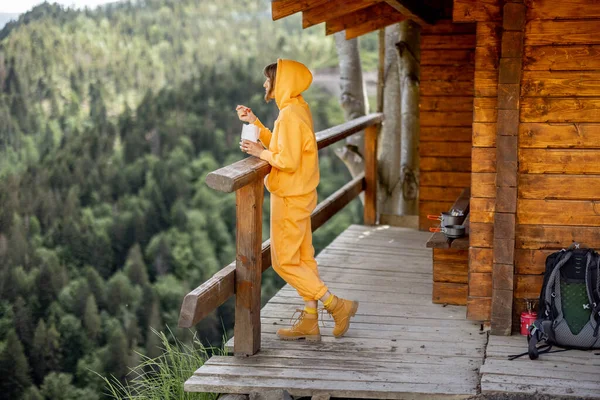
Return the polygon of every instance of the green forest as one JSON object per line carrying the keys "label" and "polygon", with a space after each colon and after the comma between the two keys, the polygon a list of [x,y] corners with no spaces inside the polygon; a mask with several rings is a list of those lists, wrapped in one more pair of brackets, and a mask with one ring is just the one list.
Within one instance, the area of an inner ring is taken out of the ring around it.
{"label": "green forest", "polygon": [[[236,104],[246,104],[270,126],[278,114],[274,104],[264,104],[262,67],[279,57],[298,59],[314,70],[338,65],[333,38],[325,37],[322,26],[302,31],[299,15],[272,23],[268,0],[145,0],[114,3],[95,10],[75,10],[44,2],[0,30],[0,377],[0,399],[59,400],[109,398],[102,377],[113,376],[122,383],[143,358],[161,355],[161,337],[152,331],[172,332],[179,341],[188,342],[195,336],[205,344],[219,347],[232,330],[233,306],[227,303],[191,331],[176,328],[182,296],[235,259],[235,197],[210,190],[204,182],[207,173],[244,157],[237,144],[242,126],[235,113]],[[314,85],[307,93],[317,131],[343,122],[343,114],[336,98]],[[321,179],[319,198],[327,197],[351,178],[331,148],[320,152]],[[361,204],[356,200],[315,234],[315,249],[320,250],[351,223],[361,222]],[[284,283],[269,269],[263,276],[263,299],[268,299]],[[360,44],[366,69],[373,66],[377,39],[369,37]],[[266,197],[263,230],[268,236],[268,201]]]}

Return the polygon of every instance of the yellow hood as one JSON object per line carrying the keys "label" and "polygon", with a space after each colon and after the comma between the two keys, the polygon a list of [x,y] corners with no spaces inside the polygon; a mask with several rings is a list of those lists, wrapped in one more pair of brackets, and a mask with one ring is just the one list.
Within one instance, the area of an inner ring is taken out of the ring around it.
{"label": "yellow hood", "polygon": [[280,110],[291,104],[303,102],[301,93],[309,88],[313,78],[311,73],[307,67],[301,63],[292,60],[278,59],[277,64],[277,70],[274,94],[275,100],[277,105]]}

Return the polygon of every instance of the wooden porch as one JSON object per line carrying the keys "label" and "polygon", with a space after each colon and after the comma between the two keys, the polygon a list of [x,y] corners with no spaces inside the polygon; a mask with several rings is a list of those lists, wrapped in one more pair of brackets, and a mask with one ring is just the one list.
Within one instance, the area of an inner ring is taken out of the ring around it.
{"label": "wooden porch", "polygon": [[[361,305],[346,337],[337,340],[331,336],[332,321],[325,315],[322,343],[286,342],[277,340],[275,333],[279,327],[287,325],[295,309],[302,307],[302,301],[291,287],[285,286],[261,311],[262,349],[252,357],[214,356],[185,383],[185,391],[247,394],[285,388],[292,396],[311,396],[322,394],[337,398],[417,399],[468,398],[481,394],[506,393],[537,393],[565,398],[600,398],[600,383],[594,370],[600,370],[600,358],[591,352],[575,351],[540,356],[539,360],[531,361],[526,357],[512,361],[507,361],[507,355],[524,352],[527,341],[521,336],[504,337],[490,336],[481,329],[481,323],[466,320],[466,307],[432,304],[432,252],[424,246],[430,234],[409,229],[384,226],[363,226],[353,225],[318,255],[321,275],[335,293],[361,301]],[[232,339],[226,346],[233,352]]]}

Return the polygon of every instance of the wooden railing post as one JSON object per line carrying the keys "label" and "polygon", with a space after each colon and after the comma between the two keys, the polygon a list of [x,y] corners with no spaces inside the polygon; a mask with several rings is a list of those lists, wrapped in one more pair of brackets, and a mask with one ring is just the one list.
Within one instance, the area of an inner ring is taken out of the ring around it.
{"label": "wooden railing post", "polygon": [[234,336],[234,354],[238,356],[248,356],[256,354],[260,350],[261,332],[260,309],[261,305],[262,247],[262,211],[264,192],[262,176],[258,176],[253,182],[241,188],[236,191],[236,212],[237,218],[236,243],[237,249],[235,277],[235,290],[236,298]]}
{"label": "wooden railing post", "polygon": [[364,225],[375,225],[377,218],[377,138],[380,124],[375,124],[366,128],[364,137],[365,143],[364,149],[365,153],[365,184],[364,207]]}

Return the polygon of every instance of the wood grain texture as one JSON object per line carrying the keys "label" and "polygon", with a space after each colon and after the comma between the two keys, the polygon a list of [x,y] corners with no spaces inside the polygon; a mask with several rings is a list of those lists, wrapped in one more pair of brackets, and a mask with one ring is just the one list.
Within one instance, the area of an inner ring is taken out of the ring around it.
{"label": "wood grain texture", "polygon": [[491,276],[493,264],[493,249],[489,248],[483,248],[471,247],[469,251],[469,272],[474,273],[487,273]]}
{"label": "wood grain texture", "polygon": [[521,110],[520,117],[522,122],[596,122],[600,121],[600,98],[552,98],[524,97],[521,102]]}
{"label": "wood grain texture", "polygon": [[447,250],[433,249],[432,251],[433,257],[433,261],[448,262],[458,264],[463,264],[467,266],[468,262],[469,250]]}
{"label": "wood grain texture", "polygon": [[429,142],[421,141],[419,151],[421,157],[470,157],[472,147],[470,142]]}
{"label": "wood grain texture", "polygon": [[[559,200],[598,200],[598,188],[600,184],[600,176],[590,175],[569,175],[571,176],[559,175],[527,174],[520,174],[518,187],[519,191],[518,195],[520,199],[536,199]],[[572,189],[577,187],[577,191]]]}
{"label": "wood grain texture", "polygon": [[539,250],[519,249],[515,249],[515,274],[522,275],[539,275],[544,274],[546,258],[555,251],[553,250]]}
{"label": "wood grain texture", "polygon": [[501,212],[514,213],[516,212],[517,196],[517,187],[499,186],[501,187],[497,187],[496,194],[496,201],[495,205],[496,207],[496,211]]}
{"label": "wood grain texture", "polygon": [[451,20],[445,19],[447,20],[442,20],[436,21],[436,23],[432,25],[421,26],[421,35],[440,34],[464,34],[469,33],[474,34],[476,31],[476,23],[455,23]]}
{"label": "wood grain texture", "polygon": [[466,127],[471,127],[473,115],[472,111],[468,112],[444,112],[422,111],[420,113],[420,122],[422,127],[431,126]]}
{"label": "wood grain texture", "polygon": [[364,208],[364,221],[365,225],[374,225],[377,220],[377,142],[379,130],[379,126],[369,126],[365,131],[365,185]]}
{"label": "wood grain texture", "polygon": [[328,0],[306,0],[302,1],[290,0],[280,0],[271,2],[272,19],[277,20],[288,16],[304,10],[324,4],[328,2]]}
{"label": "wood grain texture", "polygon": [[496,131],[497,125],[494,123],[473,123],[472,130],[472,143],[473,147],[495,147],[496,143]]}
{"label": "wood grain texture", "polygon": [[500,136],[517,136],[520,123],[519,120],[519,110],[515,109],[503,110],[498,110],[497,133]]}
{"label": "wood grain texture", "polygon": [[472,148],[472,164],[471,171],[474,173],[479,173],[483,172],[487,173],[496,172],[496,149],[492,148]]}
{"label": "wood grain texture", "polygon": [[491,248],[493,245],[493,224],[489,223],[478,223],[472,222],[470,225],[470,236],[471,246],[474,247]]}
{"label": "wood grain texture", "polygon": [[521,90],[521,96],[560,97],[576,96],[579,97],[597,97],[600,93],[600,71],[525,71],[523,74],[523,80]]}
{"label": "wood grain texture", "polygon": [[262,240],[262,211],[264,192],[262,179],[261,179],[236,191],[236,262],[235,275],[236,301],[234,334],[238,338],[234,350],[235,354],[248,356],[256,354],[260,348],[261,334],[260,312],[261,306],[261,298],[262,258],[261,254]]}
{"label": "wood grain texture", "polygon": [[497,102],[497,97],[477,97],[473,99],[473,123],[492,123],[496,122],[498,117]]}
{"label": "wood grain texture", "polygon": [[434,126],[426,127],[422,126],[420,130],[420,141],[427,142],[439,141],[440,142],[470,142],[473,130],[469,127],[456,127]]}
{"label": "wood grain texture", "polygon": [[513,264],[514,260],[515,240],[505,239],[499,239],[494,236],[493,246],[494,252],[493,256],[493,260],[495,264]]}
{"label": "wood grain texture", "polygon": [[439,66],[431,65],[426,68],[422,68],[420,74],[420,79],[421,83],[432,81],[462,81],[473,82],[474,70],[474,65],[470,64],[465,66]]}
{"label": "wood grain texture", "polygon": [[[462,83],[466,83],[471,86],[470,95],[466,96],[455,96],[437,95],[431,96],[423,94],[430,89],[435,90],[445,90],[447,89],[434,88],[430,88],[439,85],[444,86],[447,82],[432,81],[434,82],[421,82],[421,93],[419,99],[419,107],[421,111],[455,111],[468,112],[473,110],[473,82],[459,82]],[[468,137],[463,141],[469,141]]]}
{"label": "wood grain texture", "polygon": [[471,159],[467,157],[421,157],[419,167],[420,171],[434,171],[457,172],[469,172],[471,169]]}
{"label": "wood grain texture", "polygon": [[446,50],[442,52],[435,50],[421,50],[421,66],[430,66],[428,65],[441,66],[446,65],[459,67],[465,65],[469,65],[473,63],[475,55],[474,50],[468,49],[463,49],[459,50]]}
{"label": "wood grain texture", "polygon": [[542,200],[520,199],[517,205],[517,220],[519,224],[538,225],[581,226],[600,226],[600,201],[546,200]]}
{"label": "wood grain texture", "polygon": [[497,21],[490,22],[478,22],[476,30],[476,47],[487,47],[498,48],[501,42],[502,28],[501,22]]}
{"label": "wood grain texture", "polygon": [[385,13],[378,17],[374,18],[370,18],[365,22],[354,26],[348,27],[345,31],[345,36],[347,40],[353,39],[373,31],[385,28],[387,26],[403,21],[406,17],[397,12],[395,13]]}
{"label": "wood grain texture", "polygon": [[533,0],[528,2],[527,19],[535,19],[550,20],[555,18],[559,15],[561,18],[568,19],[584,19],[600,17],[600,4],[586,0],[565,0],[560,2],[556,2],[552,0]]}
{"label": "wood grain texture", "polygon": [[399,21],[406,18],[385,2],[379,2],[370,6],[351,13],[347,13],[336,18],[329,18],[326,22],[326,35],[328,35],[347,29],[359,26],[367,23],[372,20],[379,19],[385,16],[390,17],[396,16]]}
{"label": "wood grain texture", "polygon": [[432,303],[437,304],[466,305],[467,299],[467,295],[468,285],[466,284],[451,283],[439,282],[433,282],[433,292]]}
{"label": "wood grain texture", "polygon": [[515,285],[514,294],[515,298],[526,299],[532,299],[539,298],[540,293],[543,282],[543,275],[515,275]]}
{"label": "wood grain texture", "polygon": [[303,11],[302,16],[302,25],[304,29],[314,25],[324,22],[328,20],[337,18],[345,14],[351,13],[370,6],[377,1],[363,0],[332,0],[325,3],[315,6]]}
{"label": "wood grain texture", "polygon": [[476,47],[474,56],[474,60],[476,72],[481,71],[497,71],[499,66],[500,52],[500,46],[495,47]]}
{"label": "wood grain texture", "polygon": [[[468,81],[422,81],[420,85],[420,94],[423,96],[472,96],[474,90],[472,82]],[[450,99],[445,99],[446,102],[451,103]]]}
{"label": "wood grain texture", "polygon": [[420,179],[420,186],[438,186],[457,187],[464,188],[470,186],[471,177],[471,173],[457,172],[430,172],[426,174],[421,174]]}
{"label": "wood grain texture", "polygon": [[496,97],[498,94],[498,72],[495,70],[475,70],[474,90],[475,96],[480,97]]}
{"label": "wood grain texture", "polygon": [[467,284],[469,279],[468,274],[468,266],[466,261],[462,263],[458,263],[440,262],[434,261],[433,266],[433,278],[434,282],[443,282],[452,283]]}
{"label": "wood grain texture", "polygon": [[435,187],[425,186],[420,188],[419,196],[420,200],[445,201],[451,202],[459,196],[463,189],[464,188],[458,187]]}
{"label": "wood grain texture", "polygon": [[430,35],[422,35],[421,40],[421,49],[470,49],[475,47],[476,36],[472,34],[437,35],[432,34]]}
{"label": "wood grain texture", "polygon": [[523,70],[562,71],[587,71],[600,69],[600,45],[575,45],[573,46],[525,46],[524,50],[523,65]]}
{"label": "wood grain texture", "polygon": [[572,149],[567,150],[559,149],[521,149],[519,153],[519,172],[533,174],[600,174],[600,150],[596,149],[584,149],[586,150]]}
{"label": "wood grain texture", "polygon": [[492,335],[502,335],[507,336],[511,334],[512,326],[512,314],[513,290],[493,289],[492,298],[491,325],[491,331]]}
{"label": "wood grain texture", "polygon": [[474,297],[469,297],[467,303],[467,319],[475,321],[489,321],[491,316],[491,297],[482,297],[478,298]]}
{"label": "wood grain texture", "polygon": [[554,249],[559,250],[563,248],[567,248],[574,242],[580,243],[581,247],[596,248],[600,247],[600,235],[598,235],[598,227],[564,226],[518,225],[516,237],[516,247],[522,249],[529,249],[533,250],[542,249]]}
{"label": "wood grain texture", "polygon": [[600,39],[597,34],[598,24],[598,20],[588,19],[583,20],[531,20],[527,22],[525,30],[525,44],[529,46],[560,45],[579,45],[600,44]]}
{"label": "wood grain texture", "polygon": [[600,149],[600,124],[571,123],[565,124],[529,123],[522,123],[519,127],[519,147],[524,148],[581,148]]}
{"label": "wood grain texture", "polygon": [[526,14],[527,6],[519,2],[505,2],[503,9],[503,27],[505,30],[520,31],[525,27],[526,19]]}
{"label": "wood grain texture", "polygon": [[496,0],[454,0],[453,15],[453,22],[482,22],[500,20],[501,18],[501,3]]}
{"label": "wood grain texture", "polygon": [[469,272],[469,287],[468,291],[470,297],[491,297],[492,293],[492,273],[487,273]]}
{"label": "wood grain texture", "polygon": [[472,186],[472,197],[494,198],[496,195],[496,173],[473,173],[471,178]]}
{"label": "wood grain texture", "polygon": [[471,197],[470,217],[470,221],[473,222],[494,223],[494,217],[496,198],[483,198]]}

